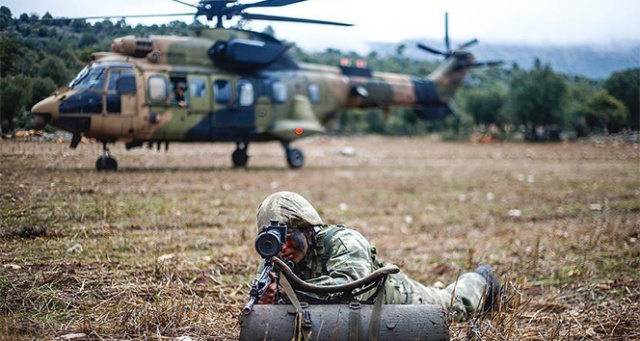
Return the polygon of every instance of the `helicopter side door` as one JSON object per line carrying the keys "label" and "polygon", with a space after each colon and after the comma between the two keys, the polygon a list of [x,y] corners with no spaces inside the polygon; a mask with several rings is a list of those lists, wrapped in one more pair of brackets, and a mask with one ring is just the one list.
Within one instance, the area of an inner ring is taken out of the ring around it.
{"label": "helicopter side door", "polygon": [[220,129],[229,130],[240,130],[249,131],[254,129],[255,125],[255,107],[256,97],[254,84],[251,80],[244,78],[232,83],[232,79],[224,78],[215,78],[213,81],[215,103],[213,121],[214,128],[221,134]]}
{"label": "helicopter side door", "polygon": [[134,126],[134,119],[137,112],[137,98],[135,84],[135,75],[131,68],[116,68],[109,68],[104,91],[102,95],[103,99],[103,109],[101,114],[92,120],[92,129],[96,134],[100,136],[117,138],[131,136],[135,133]]}
{"label": "helicopter side door", "polygon": [[262,91],[259,91],[255,103],[255,115],[254,119],[255,129],[256,133],[263,133],[269,130],[273,123],[274,115],[273,117],[274,106],[283,103],[287,101],[288,92],[286,86],[280,81],[266,81],[262,83]]}
{"label": "helicopter side door", "polygon": [[184,137],[188,141],[206,141],[211,139],[211,122],[210,118],[211,108],[211,92],[208,77],[203,75],[188,75],[187,78],[189,103],[185,118],[187,122],[187,131]]}

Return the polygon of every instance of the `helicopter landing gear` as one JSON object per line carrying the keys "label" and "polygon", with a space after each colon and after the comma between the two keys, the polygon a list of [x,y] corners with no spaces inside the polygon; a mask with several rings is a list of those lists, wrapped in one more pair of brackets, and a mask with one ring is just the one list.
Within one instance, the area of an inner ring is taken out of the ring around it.
{"label": "helicopter landing gear", "polygon": [[282,141],[283,146],[285,150],[287,163],[291,169],[298,169],[302,167],[304,163],[304,155],[302,151],[296,148],[289,148],[289,141]]}
{"label": "helicopter landing gear", "polygon": [[238,168],[240,167],[244,167],[247,165],[248,159],[247,149],[248,147],[248,143],[241,142],[237,142],[236,145],[237,146],[235,151],[233,152],[232,156],[232,160],[234,167]]}
{"label": "helicopter landing gear", "polygon": [[102,156],[99,157],[96,162],[96,169],[99,171],[116,171],[118,166],[116,160],[110,156],[109,150],[107,146],[107,142],[103,142],[103,147]]}

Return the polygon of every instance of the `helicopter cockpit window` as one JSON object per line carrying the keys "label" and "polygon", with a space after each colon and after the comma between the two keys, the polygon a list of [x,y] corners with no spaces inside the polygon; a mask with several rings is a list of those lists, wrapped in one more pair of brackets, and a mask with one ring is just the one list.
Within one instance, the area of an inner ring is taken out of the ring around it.
{"label": "helicopter cockpit window", "polygon": [[70,83],[68,86],[70,87],[68,88],[74,88],[74,86],[78,84],[89,72],[90,68],[87,66],[86,65]]}
{"label": "helicopter cockpit window", "polygon": [[76,79],[71,83],[71,88],[76,89],[97,89],[102,90],[105,82],[107,68],[103,67],[95,67],[88,69],[83,69]]}
{"label": "helicopter cockpit window", "polygon": [[149,97],[150,101],[158,103],[164,103],[168,96],[168,89],[167,82],[165,78],[161,76],[151,76],[148,80]]}
{"label": "helicopter cockpit window", "polygon": [[108,84],[107,91],[116,91],[116,84],[119,78],[127,76],[132,77],[134,76],[134,72],[130,69],[111,69],[110,72]]}
{"label": "helicopter cockpit window", "polygon": [[272,86],[273,96],[273,100],[277,103],[284,103],[288,98],[288,91],[286,84],[285,84],[281,82],[274,82]]}
{"label": "helicopter cockpit window", "polygon": [[308,88],[309,94],[309,98],[312,104],[313,103],[319,103],[320,101],[320,89],[318,85],[316,84],[310,84]]}
{"label": "helicopter cockpit window", "polygon": [[214,91],[216,99],[216,102],[222,104],[226,104],[230,101],[231,97],[231,88],[230,83],[226,80],[216,80],[213,84]]}
{"label": "helicopter cockpit window", "polygon": [[[129,77],[129,79],[135,79],[132,70],[128,68],[110,68],[109,72],[107,84],[106,101],[106,109],[108,113],[112,113],[116,114],[122,112],[121,102],[121,98],[123,87],[119,88],[117,86],[119,80],[126,81],[126,77]],[[127,90],[133,90],[135,93],[135,80]]]}
{"label": "helicopter cockpit window", "polygon": [[241,106],[251,106],[254,101],[254,91],[252,83],[246,81],[242,81],[238,83],[238,104]]}

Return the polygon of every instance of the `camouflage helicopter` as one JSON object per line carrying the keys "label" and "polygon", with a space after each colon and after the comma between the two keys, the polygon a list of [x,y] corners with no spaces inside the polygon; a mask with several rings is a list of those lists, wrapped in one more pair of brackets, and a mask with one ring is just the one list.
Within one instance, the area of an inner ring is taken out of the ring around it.
{"label": "camouflage helicopter", "polygon": [[450,51],[447,32],[447,51],[443,52],[423,46],[425,50],[445,56],[445,62],[425,79],[419,79],[408,75],[374,72],[366,67],[357,65],[328,66],[299,63],[287,53],[289,47],[270,35],[251,31],[223,27],[223,20],[238,16],[246,20],[266,20],[349,26],[350,24],[328,21],[246,13],[248,8],[285,6],[307,0],[266,0],[244,5],[235,0],[202,0],[196,5],[176,0],[171,0],[196,9],[195,17],[204,16],[210,21],[216,19],[215,27],[194,27],[190,37],[177,36],[121,37],[113,40],[110,52],[93,53],[90,62],[67,87],[58,90],[32,108],[33,124],[41,127],[48,124],[72,133],[71,148],[76,148],[83,136],[94,138],[102,143],[102,154],[96,161],[97,171],[114,171],[119,166],[108,150],[108,144],[123,140],[127,149],[154,144],[168,146],[169,142],[234,142],[237,146],[231,157],[234,167],[246,167],[248,160],[247,146],[253,142],[280,141],[284,149],[288,166],[295,169],[303,166],[304,156],[301,150],[290,147],[291,141],[325,132],[325,124],[347,109],[375,107],[385,110],[392,106],[412,108],[420,119],[441,119],[452,113],[448,103],[470,68],[488,63],[476,63],[472,54],[462,50],[477,41],[464,44],[459,51]]}

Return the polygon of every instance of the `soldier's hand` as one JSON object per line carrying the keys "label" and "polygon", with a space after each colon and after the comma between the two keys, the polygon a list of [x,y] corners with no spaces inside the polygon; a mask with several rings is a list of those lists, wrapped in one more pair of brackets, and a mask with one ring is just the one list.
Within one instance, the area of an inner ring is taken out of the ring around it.
{"label": "soldier's hand", "polygon": [[259,300],[258,303],[261,304],[275,304],[276,296],[277,284],[274,282],[272,282],[265,291],[265,292]]}

